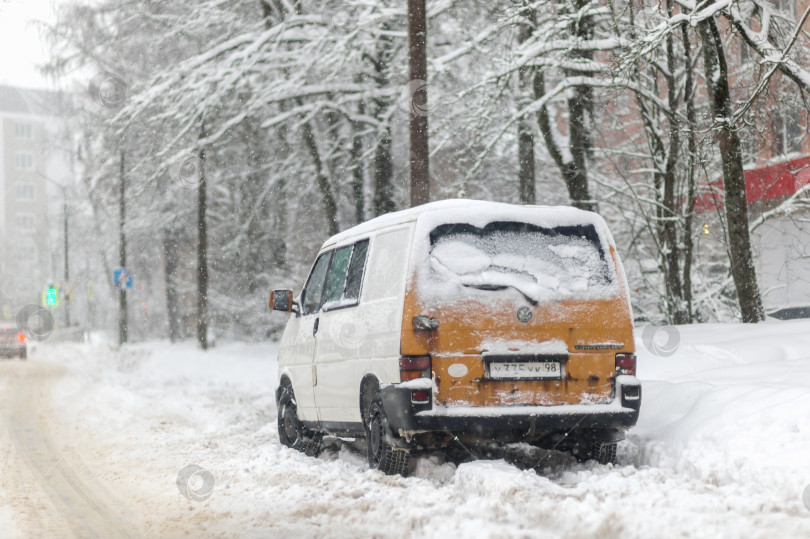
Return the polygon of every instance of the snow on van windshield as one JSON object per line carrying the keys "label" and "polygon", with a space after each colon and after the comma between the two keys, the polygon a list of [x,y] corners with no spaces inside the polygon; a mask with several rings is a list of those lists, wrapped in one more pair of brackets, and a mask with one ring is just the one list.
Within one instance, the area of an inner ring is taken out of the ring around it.
{"label": "snow on van windshield", "polygon": [[467,224],[446,224],[435,228],[430,235],[429,271],[427,276],[431,283],[425,283],[429,296],[440,296],[434,299],[449,299],[483,293],[517,292],[532,304],[575,297],[586,299],[597,297],[616,296],[618,289],[612,265],[608,264],[595,228],[591,225],[567,226],[548,228],[522,223],[494,222],[482,228]]}

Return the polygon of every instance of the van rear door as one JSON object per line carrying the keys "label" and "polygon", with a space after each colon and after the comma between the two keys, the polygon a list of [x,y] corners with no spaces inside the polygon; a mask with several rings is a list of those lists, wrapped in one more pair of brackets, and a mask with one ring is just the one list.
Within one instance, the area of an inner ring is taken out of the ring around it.
{"label": "van rear door", "polygon": [[[410,354],[430,354],[438,390],[436,398],[439,403],[477,406],[587,404],[611,401],[615,377],[615,353],[633,350],[631,316],[612,248],[604,242],[593,225],[569,225],[550,228],[520,222],[498,221],[479,227],[463,223],[439,225],[430,232],[428,253],[409,290],[403,324],[403,350]],[[431,333],[414,329],[408,318],[420,314],[438,320],[439,328]]]}

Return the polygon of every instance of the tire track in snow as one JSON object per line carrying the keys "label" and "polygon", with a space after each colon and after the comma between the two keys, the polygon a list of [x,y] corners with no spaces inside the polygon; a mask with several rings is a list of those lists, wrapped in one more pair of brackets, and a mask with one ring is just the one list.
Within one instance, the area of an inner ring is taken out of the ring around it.
{"label": "tire track in snow", "polygon": [[97,537],[114,538],[131,536],[127,530],[131,528],[123,508],[104,487],[82,476],[55,444],[48,431],[48,410],[43,404],[52,380],[61,376],[65,369],[53,364],[33,362],[23,363],[16,362],[3,365],[0,374],[5,380],[6,389],[3,393],[1,420],[4,425],[4,437],[8,436],[4,457],[0,463],[3,479],[3,488],[10,497],[10,503],[19,520],[18,524],[30,529],[17,530],[23,535],[72,535],[78,537]]}

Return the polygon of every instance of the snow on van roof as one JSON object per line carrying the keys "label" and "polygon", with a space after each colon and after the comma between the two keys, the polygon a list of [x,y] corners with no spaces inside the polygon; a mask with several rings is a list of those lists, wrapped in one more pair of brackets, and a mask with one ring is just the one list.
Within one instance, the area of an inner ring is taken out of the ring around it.
{"label": "snow on van roof", "polygon": [[324,246],[342,242],[384,228],[418,220],[429,222],[429,226],[437,226],[444,223],[455,223],[462,222],[481,227],[493,221],[502,220],[514,220],[546,227],[591,224],[595,226],[600,235],[604,235],[609,244],[613,244],[612,238],[607,231],[606,223],[598,214],[567,206],[544,206],[518,205],[496,202],[467,199],[449,199],[429,203],[404,210],[383,215],[339,233],[326,241]]}

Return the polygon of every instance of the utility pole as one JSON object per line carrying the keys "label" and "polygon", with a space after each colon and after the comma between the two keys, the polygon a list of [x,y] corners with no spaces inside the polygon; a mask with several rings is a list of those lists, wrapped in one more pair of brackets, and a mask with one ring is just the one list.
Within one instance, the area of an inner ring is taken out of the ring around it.
{"label": "utility pole", "polygon": [[[67,197],[67,184],[64,182],[58,182],[43,174],[35,170],[35,173],[45,180],[61,189],[63,197],[63,232],[64,268],[64,286],[68,286],[70,277],[69,266],[69,209]],[[65,327],[70,327],[70,293],[64,298],[65,304]]]}
{"label": "utility pole", "polygon": [[[64,224],[64,274],[65,286],[69,287],[70,272],[69,271],[69,246],[68,223],[68,207],[66,190],[63,186],[63,202]],[[70,288],[65,297],[65,322],[66,327],[70,327]]]}
{"label": "utility pole", "polygon": [[426,15],[425,0],[408,0],[409,73],[411,88],[415,89],[414,94],[410,97],[413,101],[410,111],[410,191],[411,207],[429,202],[430,196],[429,190],[428,117],[427,73],[426,64]]}
{"label": "utility pole", "polygon": [[[125,154],[123,150],[120,153],[120,171],[119,204],[120,213],[119,224],[119,266],[126,269],[126,244],[124,228],[125,222]],[[126,289],[124,283],[119,283],[119,344],[123,344],[127,342],[128,333],[127,314],[127,306]]]}

